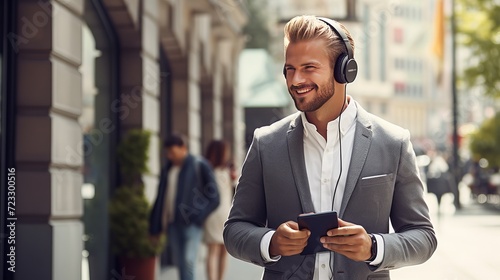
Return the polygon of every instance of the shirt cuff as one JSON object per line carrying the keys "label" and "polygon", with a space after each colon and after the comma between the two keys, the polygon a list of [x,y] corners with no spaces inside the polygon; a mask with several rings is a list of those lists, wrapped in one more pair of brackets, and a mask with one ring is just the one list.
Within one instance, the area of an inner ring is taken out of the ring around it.
{"label": "shirt cuff", "polygon": [[382,263],[384,254],[384,241],[381,235],[377,234],[373,234],[377,241],[377,253],[375,259],[371,262],[368,265],[377,266]]}
{"label": "shirt cuff", "polygon": [[261,255],[264,261],[267,262],[277,262],[281,257],[282,256],[278,256],[271,258],[269,252],[270,243],[273,235],[276,232],[274,231],[268,231],[262,238],[260,244]]}

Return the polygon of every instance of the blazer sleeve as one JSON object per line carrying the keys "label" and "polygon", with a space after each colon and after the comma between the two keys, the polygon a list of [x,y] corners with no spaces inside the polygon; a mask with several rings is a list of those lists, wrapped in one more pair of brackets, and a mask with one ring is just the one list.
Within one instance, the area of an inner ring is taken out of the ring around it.
{"label": "blazer sleeve", "polygon": [[437,241],[433,227],[430,220],[428,208],[423,198],[423,186],[420,178],[415,156],[408,131],[402,139],[400,152],[399,163],[397,170],[393,202],[390,217],[395,233],[382,234],[385,243],[383,262],[378,266],[377,270],[395,269],[403,266],[419,264],[424,262],[429,259],[437,248]]}
{"label": "blazer sleeve", "polygon": [[237,185],[232,207],[228,219],[225,224],[223,236],[226,248],[231,255],[237,258],[262,266],[266,265],[261,255],[260,248],[260,243],[262,238],[270,229],[266,227],[266,208],[262,169],[262,165],[259,146],[259,128],[254,132],[254,137],[244,162],[241,175]]}

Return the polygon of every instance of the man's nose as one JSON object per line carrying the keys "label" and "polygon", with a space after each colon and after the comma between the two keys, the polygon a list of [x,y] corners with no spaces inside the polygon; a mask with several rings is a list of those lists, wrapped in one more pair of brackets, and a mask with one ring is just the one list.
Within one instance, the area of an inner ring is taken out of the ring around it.
{"label": "man's nose", "polygon": [[291,85],[293,85],[297,86],[304,83],[306,79],[305,80],[305,76],[300,70],[296,70],[294,71],[290,71],[290,73],[289,73]]}

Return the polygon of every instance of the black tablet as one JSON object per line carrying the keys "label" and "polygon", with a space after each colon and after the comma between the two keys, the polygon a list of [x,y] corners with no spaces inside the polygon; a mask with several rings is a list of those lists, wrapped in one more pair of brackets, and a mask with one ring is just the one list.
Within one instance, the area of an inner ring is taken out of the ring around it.
{"label": "black tablet", "polygon": [[327,251],[329,249],[324,248],[321,242],[320,243],[320,238],[327,235],[327,231],[334,228],[338,228],[337,212],[333,211],[324,212],[307,214],[300,214],[297,219],[299,227],[299,229],[306,229],[310,230],[311,234],[308,239],[308,243],[304,249],[301,253],[301,255],[315,254],[315,253],[323,251]]}

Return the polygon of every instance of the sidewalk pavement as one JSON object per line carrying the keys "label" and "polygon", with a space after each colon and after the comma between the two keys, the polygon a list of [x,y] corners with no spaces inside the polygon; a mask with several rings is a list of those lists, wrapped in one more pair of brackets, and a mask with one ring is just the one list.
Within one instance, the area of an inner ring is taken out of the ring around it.
{"label": "sidewalk pavement", "polygon": [[[443,196],[441,205],[438,210],[437,200],[433,194],[426,194],[426,198],[438,239],[438,248],[430,260],[420,265],[405,267],[390,271],[392,280],[479,280],[500,279],[500,268],[499,264],[500,256],[500,211],[489,210],[482,205],[476,204],[469,199],[469,192],[467,187],[461,186],[461,194],[462,210],[456,211],[453,202],[453,197],[450,193]],[[226,274],[225,280],[254,280],[261,279],[263,268],[230,257]],[[206,280],[205,264],[206,249],[204,245],[200,251],[195,278],[197,280]],[[173,266],[162,270],[160,280],[178,280],[177,271]]]}
{"label": "sidewalk pavement", "polygon": [[[228,264],[226,273],[225,280],[253,280],[260,279],[262,275],[263,269],[256,265],[239,260],[229,255],[228,256]],[[196,271],[194,279],[199,280],[207,280],[205,263],[206,257],[206,246],[204,245],[200,249]],[[179,279],[178,272],[175,267],[162,268],[159,280],[175,280]]]}
{"label": "sidewalk pavement", "polygon": [[461,195],[462,209],[456,212],[453,202],[453,197],[450,193],[444,196],[439,214],[437,207],[437,201],[433,195],[428,195],[428,203],[431,211],[431,215],[438,239],[438,247],[432,258],[423,264],[396,269],[391,272],[391,279],[412,280],[481,280],[500,279],[500,210],[480,205],[469,199],[469,189],[461,186]]}

